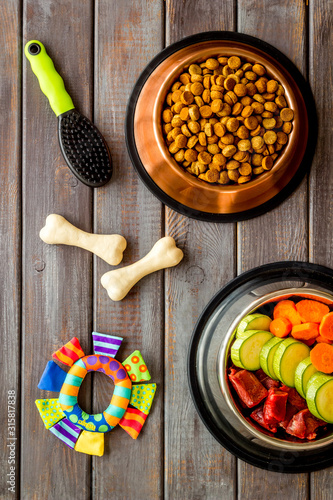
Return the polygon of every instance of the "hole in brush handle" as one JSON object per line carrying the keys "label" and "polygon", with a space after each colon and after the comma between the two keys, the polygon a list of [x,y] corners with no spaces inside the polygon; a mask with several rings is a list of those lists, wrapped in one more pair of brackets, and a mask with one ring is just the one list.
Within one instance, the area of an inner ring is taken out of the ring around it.
{"label": "hole in brush handle", "polygon": [[36,43],[32,43],[28,48],[29,55],[30,54],[34,56],[38,55],[41,51],[41,49],[40,45]]}

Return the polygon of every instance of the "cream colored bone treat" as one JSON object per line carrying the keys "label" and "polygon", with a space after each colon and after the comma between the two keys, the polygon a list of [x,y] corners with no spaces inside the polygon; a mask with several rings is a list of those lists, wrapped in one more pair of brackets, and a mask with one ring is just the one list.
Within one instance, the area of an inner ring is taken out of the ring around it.
{"label": "cream colored bone treat", "polygon": [[50,214],[46,219],[45,225],[40,232],[40,237],[45,243],[52,244],[59,244],[70,245],[82,248],[95,254],[111,265],[117,265],[123,260],[123,252],[127,245],[126,239],[120,235],[101,235],[88,233],[79,229],[70,223],[62,216],[55,214]]}
{"label": "cream colored bone treat", "polygon": [[182,250],[176,247],[175,240],[171,237],[164,237],[156,242],[148,254],[140,260],[135,263],[125,267],[105,273],[101,279],[101,284],[107,291],[110,298],[114,301],[118,301],[122,300],[139,280],[145,276],[155,271],[175,266],[182,260],[183,256]]}

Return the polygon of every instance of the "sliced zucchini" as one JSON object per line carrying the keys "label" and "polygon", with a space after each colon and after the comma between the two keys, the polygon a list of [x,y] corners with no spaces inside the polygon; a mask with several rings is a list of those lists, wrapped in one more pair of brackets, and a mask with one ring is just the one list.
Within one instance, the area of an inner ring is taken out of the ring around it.
{"label": "sliced zucchini", "polygon": [[237,328],[236,336],[237,338],[244,332],[248,330],[269,331],[269,326],[272,320],[268,316],[261,314],[250,314],[243,319],[239,324]]}
{"label": "sliced zucchini", "polygon": [[333,423],[333,400],[332,396],[333,392],[333,377],[322,373],[323,372],[317,372],[312,376],[308,382],[306,397],[307,404],[310,411],[313,415],[329,423]]}
{"label": "sliced zucchini", "polygon": [[307,345],[292,338],[286,338],[278,346],[275,353],[273,361],[273,369],[276,376],[282,383],[290,387],[295,387],[295,374],[296,368],[301,361],[309,356],[310,350]]}
{"label": "sliced zucchini", "polygon": [[239,333],[236,333],[236,339],[241,338],[243,339],[248,337],[252,335],[254,333],[260,332],[263,330],[254,329],[256,330],[247,330],[243,332]]}
{"label": "sliced zucchini", "polygon": [[312,375],[318,371],[311,362],[310,356],[301,361],[298,365],[295,372],[295,385],[296,389],[300,395],[304,398],[306,398],[307,384]]}
{"label": "sliced zucchini", "polygon": [[263,346],[260,352],[260,365],[263,371],[271,378],[275,380],[278,380],[275,374],[273,367],[273,361],[276,350],[278,346],[284,339],[276,337],[273,337]]}
{"label": "sliced zucchini", "polygon": [[236,339],[234,343],[231,347],[231,358],[234,364],[239,367],[247,370],[254,371],[260,369],[260,362],[259,358],[260,352],[263,346],[266,342],[272,338],[272,334],[267,331],[255,331],[248,336],[244,338],[240,338]]}

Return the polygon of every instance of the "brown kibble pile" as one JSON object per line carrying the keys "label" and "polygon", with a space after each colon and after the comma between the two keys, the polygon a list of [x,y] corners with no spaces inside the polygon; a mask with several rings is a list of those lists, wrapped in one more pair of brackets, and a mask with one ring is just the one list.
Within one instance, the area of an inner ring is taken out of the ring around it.
{"label": "brown kibble pile", "polygon": [[167,96],[162,115],[163,130],[167,146],[177,163],[190,173],[209,183],[230,184],[242,184],[248,182],[273,167],[274,163],[288,142],[288,135],[292,130],[293,110],[289,108],[285,96],[285,90],[279,82],[268,77],[266,70],[261,64],[245,62],[236,56],[229,57],[219,56],[187,67],[172,86]]}

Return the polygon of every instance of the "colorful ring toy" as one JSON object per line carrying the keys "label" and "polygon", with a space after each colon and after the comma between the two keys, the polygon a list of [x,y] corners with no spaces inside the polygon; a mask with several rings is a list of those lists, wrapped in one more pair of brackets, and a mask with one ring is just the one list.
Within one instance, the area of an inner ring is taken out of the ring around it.
{"label": "colorful ring toy", "polygon": [[[60,393],[58,398],[36,400],[36,405],[45,426],[48,430],[69,447],[79,452],[97,456],[102,456],[104,452],[104,439],[105,433],[113,429],[117,424],[135,440],[139,435],[150,411],[156,389],[156,383],[141,384],[150,380],[150,374],[140,352],[136,350],[121,363],[114,359],[121,344],[122,338],[104,333],[92,332],[94,353],[86,356],[80,345],[79,340],[75,337],[61,347],[52,355],[55,360],[70,367],[68,373],[52,360],[48,362],[38,385],[39,389]],[[115,385],[112,397],[109,405],[103,413],[89,414],[83,411],[78,404],[78,396],[81,385],[87,373],[92,371],[102,372],[112,379]]]}
{"label": "colorful ring toy", "polygon": [[[99,355],[90,355],[82,358],[75,362],[68,372],[60,392],[59,399],[60,406],[68,419],[77,426],[85,430],[94,432],[96,431],[104,433],[110,431],[117,425],[124,414],[130,401],[132,384],[130,379],[126,371],[120,362],[107,356]],[[87,373],[92,371],[96,371],[104,373],[115,382],[114,392],[110,404],[104,412],[92,415],[83,411],[78,404],[78,395],[80,387]]]}

